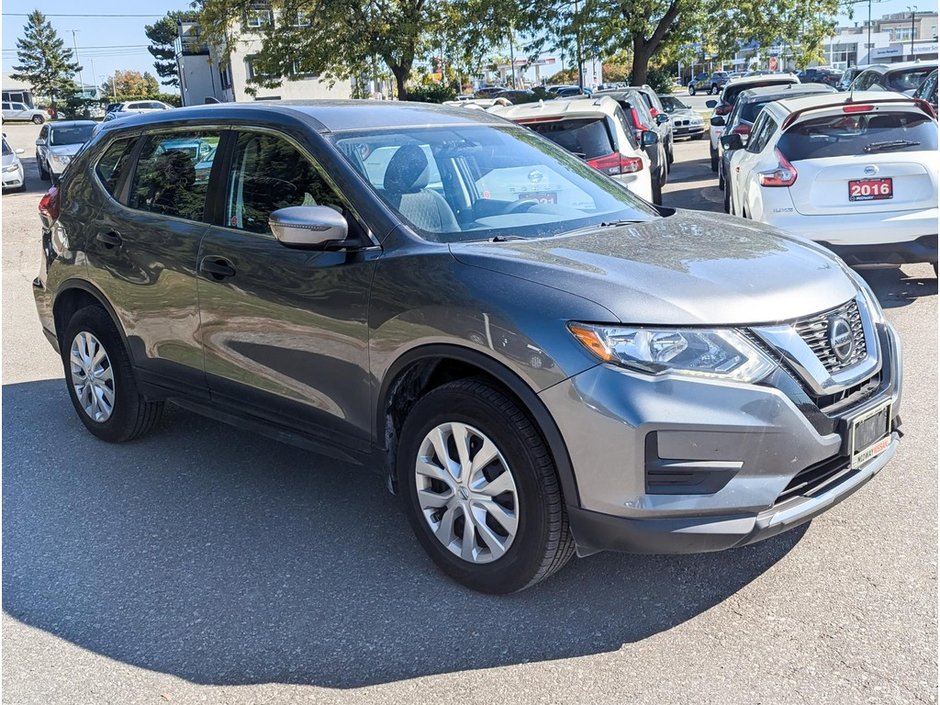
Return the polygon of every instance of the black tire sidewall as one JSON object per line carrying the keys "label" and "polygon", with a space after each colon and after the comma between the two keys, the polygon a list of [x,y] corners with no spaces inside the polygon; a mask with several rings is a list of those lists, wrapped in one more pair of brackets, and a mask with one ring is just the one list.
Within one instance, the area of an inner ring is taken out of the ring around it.
{"label": "black tire sidewall", "polygon": [[[126,439],[135,425],[140,403],[140,398],[123,342],[117,330],[106,311],[99,306],[90,306],[81,309],[74,314],[66,326],[61,345],[61,353],[69,396],[81,421],[92,434],[105,441],[118,442]],[[111,415],[105,422],[98,422],[88,416],[82,407],[71,382],[70,349],[75,336],[84,330],[94,335],[105,349],[111,366],[114,383],[115,399]]]}
{"label": "black tire sidewall", "polygon": [[[421,544],[440,568],[457,581],[475,590],[492,593],[510,593],[526,587],[541,565],[550,531],[544,498],[544,488],[539,480],[530,449],[519,432],[503,419],[500,409],[485,399],[448,390],[447,385],[430,393],[413,408],[403,427],[396,459],[399,487],[409,520]],[[453,554],[434,536],[421,511],[417,498],[414,471],[415,462],[420,445],[429,430],[445,422],[462,422],[474,427],[489,437],[505,457],[516,484],[519,515],[517,534],[506,554],[492,563],[470,564]]]}

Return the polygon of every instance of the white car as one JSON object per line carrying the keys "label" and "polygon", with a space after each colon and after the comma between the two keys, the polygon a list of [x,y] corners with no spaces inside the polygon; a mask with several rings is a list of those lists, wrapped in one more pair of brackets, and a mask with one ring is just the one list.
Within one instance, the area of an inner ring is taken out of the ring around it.
{"label": "white car", "polygon": [[710,155],[712,171],[717,173],[719,169],[719,159],[718,140],[724,133],[723,120],[715,120],[714,117],[726,116],[731,112],[739,94],[745,90],[769,86],[779,86],[801,83],[800,79],[793,74],[784,73],[780,74],[767,74],[748,76],[731,80],[723,88],[718,100],[706,100],[706,107],[714,109],[714,116],[710,124]]}
{"label": "white car", "polygon": [[23,165],[18,156],[26,150],[21,148],[15,150],[11,148],[5,137],[2,140],[2,189],[23,191],[26,187],[25,173]]}
{"label": "white car", "polygon": [[722,138],[724,148],[734,150],[729,164],[730,212],[768,224],[821,243],[854,265],[919,262],[937,263],[938,173],[937,155],[938,127],[924,102],[885,92],[857,92],[806,96],[777,101],[765,106],[755,121],[746,148],[741,148],[740,135],[730,134]]}
{"label": "white car", "polygon": [[3,122],[21,121],[41,124],[47,120],[47,115],[45,111],[30,107],[23,103],[2,101],[2,118]]}
{"label": "white car", "polygon": [[41,180],[52,180],[53,184],[57,184],[61,175],[74,156],[93,135],[97,123],[89,120],[77,120],[73,121],[57,121],[49,123],[43,126],[36,141],[36,160]]}
{"label": "white car", "polygon": [[[635,138],[620,105],[612,98],[605,96],[596,99],[576,98],[489,108],[487,111],[529,128],[583,159],[590,165],[621,183],[631,191],[649,202],[661,202],[661,193],[653,193],[649,159]],[[643,140],[658,141],[658,135],[651,131],[643,133]]]}
{"label": "white car", "polygon": [[146,101],[132,101],[122,103],[110,112],[118,116],[125,114],[140,114],[164,110],[173,109],[173,106],[157,100],[148,100]]}

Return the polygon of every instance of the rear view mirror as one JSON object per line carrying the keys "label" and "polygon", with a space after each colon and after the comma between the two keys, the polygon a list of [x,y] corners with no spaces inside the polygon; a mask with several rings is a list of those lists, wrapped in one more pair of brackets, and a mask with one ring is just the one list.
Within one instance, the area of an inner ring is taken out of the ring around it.
{"label": "rear view mirror", "polygon": [[269,218],[270,229],[279,242],[287,247],[302,248],[321,248],[331,243],[335,244],[344,241],[348,234],[348,224],[343,214],[327,206],[293,206],[274,211]]}
{"label": "rear view mirror", "polygon": [[725,117],[719,116],[713,116],[710,120],[710,124],[715,127],[721,127],[726,125]]}
{"label": "rear view mirror", "polygon": [[707,108],[712,109],[714,109],[718,104],[717,100],[707,100],[705,104]]}
{"label": "rear view mirror", "polygon": [[720,139],[721,144],[725,150],[730,151],[741,149],[744,145],[743,142],[742,135],[735,133],[722,136]]}
{"label": "rear view mirror", "polygon": [[659,140],[659,136],[656,132],[649,130],[642,132],[641,140],[643,147],[647,147],[652,146],[658,144]]}

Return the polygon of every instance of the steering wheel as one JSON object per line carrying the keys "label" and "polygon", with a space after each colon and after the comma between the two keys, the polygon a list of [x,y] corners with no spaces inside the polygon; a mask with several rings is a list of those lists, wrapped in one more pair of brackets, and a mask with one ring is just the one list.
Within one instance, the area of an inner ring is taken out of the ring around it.
{"label": "steering wheel", "polygon": [[523,199],[511,204],[506,210],[504,214],[513,214],[517,212],[523,212],[527,211],[534,206],[539,205],[539,201],[535,199]]}

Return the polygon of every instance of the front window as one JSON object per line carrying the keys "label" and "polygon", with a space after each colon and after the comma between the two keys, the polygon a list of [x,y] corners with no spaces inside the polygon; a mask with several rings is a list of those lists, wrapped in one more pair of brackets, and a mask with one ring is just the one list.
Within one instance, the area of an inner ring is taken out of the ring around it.
{"label": "front window", "polygon": [[613,221],[647,221],[657,217],[657,212],[616,182],[605,177],[584,162],[528,130],[513,127],[464,126],[452,128],[421,128],[358,132],[334,137],[335,145],[372,186],[381,199],[426,238],[438,242],[454,242],[506,237],[532,238],[550,236]]}
{"label": "front window", "polygon": [[836,157],[858,156],[886,152],[935,151],[938,145],[936,124],[927,115],[910,112],[874,112],[861,114],[846,114],[809,119],[794,126],[782,135],[777,146],[790,161]]}
{"label": "front window", "polygon": [[5,138],[2,141],[2,156],[12,155],[14,153]]}
{"label": "front window", "polygon": [[89,140],[93,136],[94,125],[81,125],[83,126],[65,127],[58,127],[51,132],[50,139],[50,144],[54,146],[58,146],[74,144],[83,144]]}

